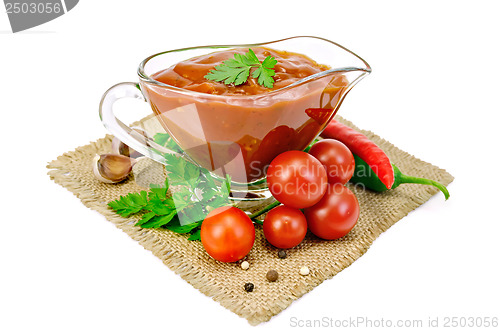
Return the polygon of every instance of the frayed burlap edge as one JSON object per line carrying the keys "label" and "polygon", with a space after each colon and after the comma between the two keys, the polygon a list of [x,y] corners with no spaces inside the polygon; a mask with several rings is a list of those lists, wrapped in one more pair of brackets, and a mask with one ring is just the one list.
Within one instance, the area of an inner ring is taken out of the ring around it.
{"label": "frayed burlap edge", "polygon": [[[205,295],[209,296],[226,308],[240,316],[246,318],[250,324],[254,325],[267,321],[272,317],[288,307],[292,302],[311,290],[325,280],[331,278],[348,266],[367,251],[371,244],[377,237],[410,212],[425,202],[438,191],[434,187],[419,186],[419,190],[415,193],[407,189],[409,193],[405,195],[405,200],[397,210],[391,210],[388,217],[377,218],[378,223],[363,234],[356,249],[341,253],[344,258],[340,261],[335,261],[323,269],[311,270],[311,274],[304,280],[299,280],[294,288],[289,288],[287,292],[279,293],[277,301],[270,307],[261,307],[257,304],[246,305],[239,301],[238,297],[227,293],[223,286],[220,286],[216,279],[204,273],[200,266],[185,260],[182,253],[172,248],[165,239],[160,236],[153,230],[136,227],[130,219],[122,218],[108,208],[105,202],[97,200],[94,192],[87,187],[76,175],[67,170],[66,166],[83,155],[100,153],[108,147],[111,137],[109,135],[95,142],[62,155],[48,165],[50,178],[76,195],[85,206],[102,214],[111,222],[163,261],[164,264]],[[398,164],[403,172],[407,172],[404,165],[422,161],[400,150],[393,145],[369,131],[360,130],[387,152],[393,162]],[[438,176],[434,178],[447,185],[453,181],[453,177],[445,171],[435,167],[434,172]],[[352,123],[337,117],[342,122],[352,127],[356,128]],[[390,191],[383,194],[389,196],[396,193]],[[375,198],[378,194],[369,193]],[[312,245],[317,244],[312,238]],[[309,247],[307,242],[304,247]]]}

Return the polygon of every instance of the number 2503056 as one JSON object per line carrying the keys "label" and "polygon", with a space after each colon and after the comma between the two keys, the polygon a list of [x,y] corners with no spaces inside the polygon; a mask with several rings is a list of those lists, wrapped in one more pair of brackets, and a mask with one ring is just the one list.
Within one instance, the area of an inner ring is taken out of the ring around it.
{"label": "number 2503056", "polygon": [[60,2],[53,3],[5,3],[6,9],[6,14],[17,14],[21,13],[25,14],[32,13],[30,14],[41,13],[49,14],[53,13],[58,14],[63,10]]}
{"label": "number 2503056", "polygon": [[444,323],[443,327],[453,327],[451,328],[460,327],[475,327],[479,328],[483,327],[487,328],[488,327],[495,327],[495,328],[499,326],[499,322],[498,317],[444,317]]}

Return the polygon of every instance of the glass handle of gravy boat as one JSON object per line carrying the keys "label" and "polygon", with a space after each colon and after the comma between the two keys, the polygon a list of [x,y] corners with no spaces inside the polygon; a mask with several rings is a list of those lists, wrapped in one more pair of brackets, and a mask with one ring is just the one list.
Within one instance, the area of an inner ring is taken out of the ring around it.
{"label": "glass handle of gravy boat", "polygon": [[[153,139],[146,137],[125,124],[115,116],[113,106],[115,102],[121,99],[130,98],[146,101],[138,83],[130,82],[125,82],[114,85],[104,93],[100,103],[99,114],[102,122],[108,131],[121,141],[140,153],[162,164],[166,164],[164,153],[175,154],[184,158],[189,162],[193,163],[186,154],[180,154],[156,143]],[[250,194],[248,191],[249,186],[245,184],[236,185],[232,185],[231,196],[231,200],[262,200],[270,197],[270,194],[265,185],[265,179],[253,185],[256,186]],[[221,179],[215,176],[214,179],[217,182]]]}
{"label": "glass handle of gravy boat", "polygon": [[165,153],[175,154],[179,156],[183,156],[174,151],[168,149],[156,143],[151,139],[139,133],[125,124],[119,119],[115,115],[113,106],[118,99],[131,98],[146,101],[138,83],[130,82],[122,82],[111,87],[105,92],[101,100],[99,108],[99,115],[103,124],[110,133],[124,143],[140,153],[160,163],[165,164],[165,159],[163,155]]}

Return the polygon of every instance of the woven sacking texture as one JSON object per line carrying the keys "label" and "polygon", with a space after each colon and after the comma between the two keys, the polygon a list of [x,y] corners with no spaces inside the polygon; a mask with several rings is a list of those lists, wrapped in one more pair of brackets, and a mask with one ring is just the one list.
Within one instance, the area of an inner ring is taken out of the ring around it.
{"label": "woven sacking texture", "polygon": [[[435,187],[411,184],[402,185],[396,189],[382,193],[353,189],[360,203],[360,218],[353,230],[345,237],[332,241],[321,240],[309,233],[300,245],[287,251],[288,256],[284,259],[278,258],[278,250],[266,242],[260,225],[256,225],[256,238],[254,246],[246,258],[250,265],[249,270],[243,270],[238,263],[221,263],[208,256],[200,241],[188,241],[186,236],[159,229],[143,229],[134,225],[137,218],[122,218],[106,206],[108,202],[128,193],[145,189],[140,184],[140,174],[119,184],[105,184],[96,180],[92,172],[92,160],[96,154],[110,153],[112,136],[106,137],[62,155],[48,165],[50,177],[57,183],[71,191],[88,207],[97,211],[164,262],[170,268],[193,286],[225,307],[255,325],[266,321],[286,308],[294,301],[324,281],[334,276],[364,254],[377,237],[410,212],[439,192]],[[380,146],[403,172],[409,175],[434,179],[446,185],[453,181],[453,177],[444,170],[418,159],[403,151],[369,131],[359,130]],[[280,274],[277,282],[267,282],[265,275],[269,269],[274,269]],[[251,282],[256,286],[252,293],[247,293],[244,289],[245,282]],[[299,273],[301,266],[307,266],[311,272],[305,276]],[[337,116],[338,121],[357,129],[352,123]],[[160,168],[159,173],[163,173],[161,165],[151,162],[147,167]]]}

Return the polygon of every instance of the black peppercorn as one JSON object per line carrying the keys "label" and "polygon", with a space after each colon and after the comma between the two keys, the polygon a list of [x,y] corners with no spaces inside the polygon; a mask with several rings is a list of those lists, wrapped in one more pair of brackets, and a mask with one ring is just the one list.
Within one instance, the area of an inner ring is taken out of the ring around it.
{"label": "black peppercorn", "polygon": [[278,253],[278,257],[282,259],[286,258],[287,256],[287,254],[285,250],[280,250]]}
{"label": "black peppercorn", "polygon": [[252,292],[254,289],[254,284],[249,282],[247,283],[245,283],[244,288],[246,292]]}

